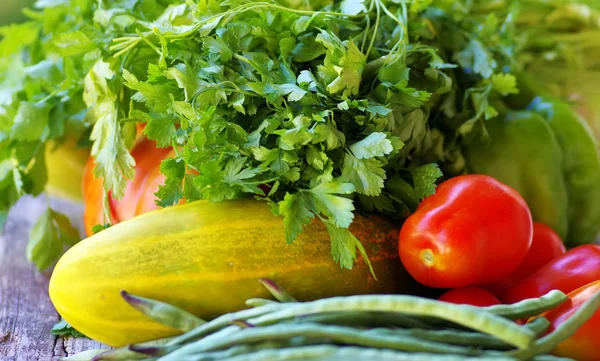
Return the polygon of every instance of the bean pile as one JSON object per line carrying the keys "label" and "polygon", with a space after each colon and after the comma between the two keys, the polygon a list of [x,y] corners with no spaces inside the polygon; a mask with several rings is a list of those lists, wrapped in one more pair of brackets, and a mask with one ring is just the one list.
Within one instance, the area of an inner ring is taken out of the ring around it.
{"label": "bean pile", "polygon": [[[408,295],[366,295],[328,298],[310,302],[299,302],[272,281],[261,279],[261,283],[268,289],[277,301],[265,299],[250,299],[246,303],[253,308],[221,316],[208,323],[185,311],[168,304],[131,295],[123,291],[121,296],[131,305],[155,321],[183,331],[182,335],[109,350],[92,350],[67,358],[67,360],[82,360],[209,361],[214,360],[241,361],[300,360],[321,361],[340,360],[425,361],[508,361],[512,360],[565,361],[570,359],[548,355],[556,345],[570,336],[590,318],[600,306],[600,293],[596,294],[569,319],[551,333],[545,334],[550,324],[544,317],[534,317],[567,301],[567,296],[559,291],[552,291],[540,298],[525,300],[515,304],[484,307],[458,305]],[[533,318],[529,323],[520,326],[515,320]]]}

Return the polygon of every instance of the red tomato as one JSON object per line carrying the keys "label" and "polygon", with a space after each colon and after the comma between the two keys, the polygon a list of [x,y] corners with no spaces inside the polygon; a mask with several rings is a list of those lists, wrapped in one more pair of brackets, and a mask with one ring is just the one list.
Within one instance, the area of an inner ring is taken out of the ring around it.
{"label": "red tomato", "polygon": [[555,259],[533,274],[524,279],[508,291],[501,299],[506,303],[514,303],[529,298],[536,298],[541,296],[554,289],[558,289],[566,293],[570,292],[589,283],[600,280],[600,246],[596,245],[583,245],[572,249],[567,252],[560,257]]}
{"label": "red tomato", "polygon": [[[600,361],[600,311],[598,309],[590,319],[571,336],[567,339],[559,344],[552,352],[554,355],[571,358],[580,361]],[[568,294],[569,299],[559,306],[541,315],[550,320],[551,326],[547,332],[552,332],[561,324],[572,316],[578,309],[584,303],[600,291],[600,280],[577,289]]]}
{"label": "red tomato", "polygon": [[566,252],[565,247],[560,237],[553,229],[546,225],[538,222],[533,222],[533,236],[531,246],[524,260],[516,271],[506,278],[497,283],[487,287],[492,293],[500,297],[506,293],[511,288],[525,278],[536,272],[554,259],[559,257]]}
{"label": "red tomato", "polygon": [[88,160],[83,180],[85,210],[84,211],[84,224],[87,235],[91,235],[91,228],[97,224],[103,224],[107,221],[115,224],[143,213],[160,208],[155,203],[154,193],[158,191],[158,186],[164,183],[164,176],[160,172],[160,164],[162,160],[171,156],[173,152],[171,148],[157,148],[154,142],[142,136],[136,143],[131,151],[132,155],[136,162],[134,178],[127,181],[126,188],[122,200],[115,200],[109,193],[109,204],[111,216],[110,220],[105,220],[103,213],[103,200],[102,179],[93,178],[93,159]]}
{"label": "red tomato", "polygon": [[441,301],[457,304],[465,304],[483,307],[501,304],[500,300],[497,298],[490,292],[482,288],[474,286],[451,289],[438,298]]}
{"label": "red tomato", "polygon": [[399,240],[399,253],[403,264],[409,273],[418,281],[426,286],[440,288],[456,288],[474,285],[483,285],[498,281],[514,272],[526,256],[532,242],[532,219],[528,206],[518,192],[493,178],[485,175],[464,175],[447,180],[438,186],[435,194],[427,198],[420,204],[415,213],[408,218],[401,229]]}

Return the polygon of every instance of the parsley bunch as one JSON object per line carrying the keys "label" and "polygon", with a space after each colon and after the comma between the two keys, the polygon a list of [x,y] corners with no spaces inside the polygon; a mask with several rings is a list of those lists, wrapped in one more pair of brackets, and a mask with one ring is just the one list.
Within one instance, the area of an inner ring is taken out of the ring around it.
{"label": "parsley bunch", "polygon": [[[412,212],[423,198],[435,192],[436,180],[462,172],[464,164],[459,143],[477,122],[497,115],[490,98],[517,92],[515,78],[507,72],[515,53],[514,18],[511,12],[481,16],[480,7],[494,1],[412,0],[275,1],[271,2],[193,0],[38,0],[33,10],[26,10],[29,22],[0,28],[0,160],[0,211],[5,213],[21,194],[42,192],[46,181],[43,151],[49,142],[73,138],[92,143],[91,151],[96,163],[95,175],[103,178],[105,190],[117,198],[123,196],[126,180],[134,176],[134,161],[129,152],[135,134],[135,123],[146,123],[144,133],[160,147],[172,146],[177,154],[160,165],[166,180],[156,195],[161,206],[202,199],[216,202],[239,197],[260,196],[284,222],[287,241],[292,243],[306,224],[316,219],[324,223],[331,237],[333,258],[344,268],[351,268],[359,253],[368,259],[360,242],[348,229],[356,212],[374,212],[400,220]],[[45,224],[58,241],[49,246],[43,233],[30,241],[38,252],[30,257],[41,267],[47,266],[48,247],[59,248],[65,220],[55,211],[49,211]]]}

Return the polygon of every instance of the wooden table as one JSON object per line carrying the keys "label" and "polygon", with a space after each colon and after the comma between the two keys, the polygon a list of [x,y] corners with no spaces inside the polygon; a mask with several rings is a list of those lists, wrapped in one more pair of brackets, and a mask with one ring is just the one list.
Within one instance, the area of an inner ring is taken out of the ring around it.
{"label": "wooden table", "polygon": [[[49,333],[53,325],[60,320],[48,296],[48,283],[50,272],[40,273],[27,261],[25,251],[29,231],[33,223],[44,210],[45,199],[28,197],[21,200],[12,210],[3,232],[0,236],[0,361],[57,361],[64,357],[84,350],[108,347],[89,339],[68,337],[60,338],[53,336]],[[64,201],[52,200],[53,208],[62,211],[81,224],[82,214],[82,207]]]}

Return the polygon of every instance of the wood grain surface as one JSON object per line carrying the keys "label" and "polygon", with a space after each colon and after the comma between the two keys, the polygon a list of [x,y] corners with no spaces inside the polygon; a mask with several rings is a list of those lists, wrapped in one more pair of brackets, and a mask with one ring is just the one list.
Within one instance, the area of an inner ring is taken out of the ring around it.
{"label": "wood grain surface", "polygon": [[[12,210],[3,232],[0,236],[0,361],[57,361],[64,357],[85,350],[108,347],[88,339],[67,337],[61,339],[51,335],[50,330],[60,319],[48,296],[48,283],[50,272],[39,273],[27,260],[25,252],[29,230],[46,205],[46,199],[28,197],[21,200]],[[82,207],[65,201],[51,200],[52,207],[68,215],[81,225]]]}

